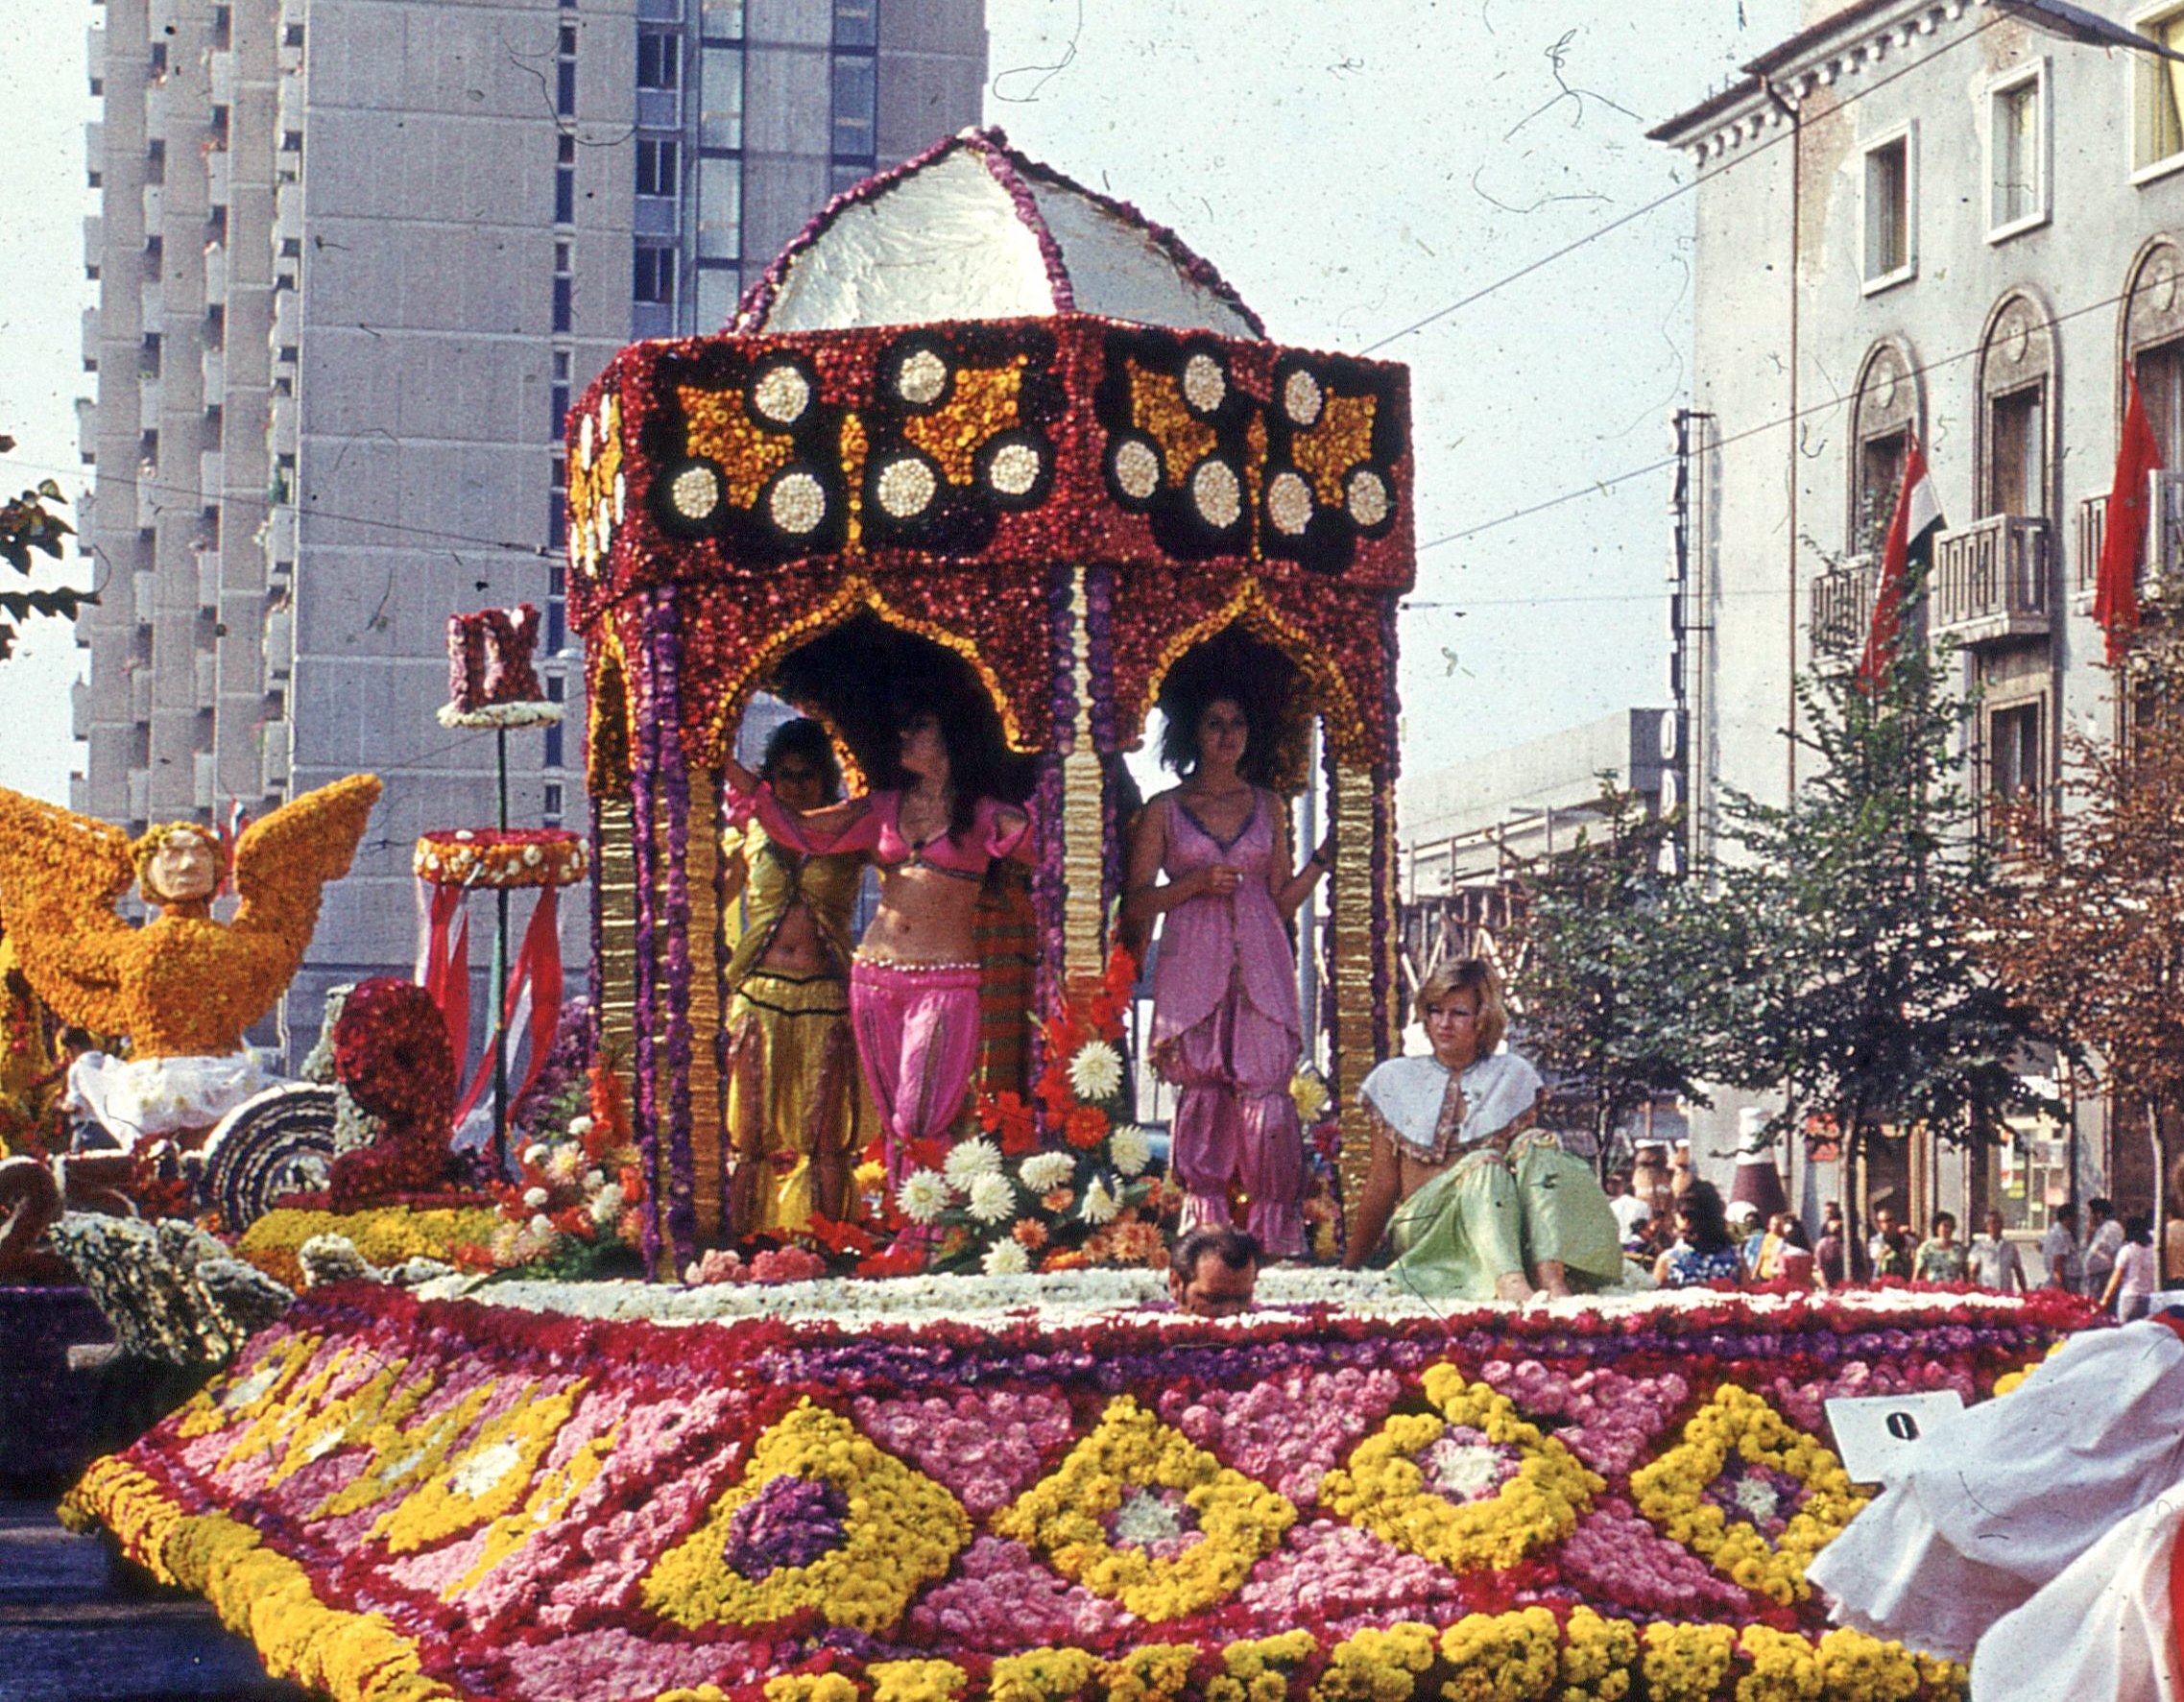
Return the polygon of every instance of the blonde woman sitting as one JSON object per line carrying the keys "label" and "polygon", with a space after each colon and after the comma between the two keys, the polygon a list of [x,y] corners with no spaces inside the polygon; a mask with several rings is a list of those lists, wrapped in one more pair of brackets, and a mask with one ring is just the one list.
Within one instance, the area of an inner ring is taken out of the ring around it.
{"label": "blonde woman sitting", "polygon": [[1622,1257],[1613,1209],[1588,1166],[1532,1127],[1543,1080],[1528,1061],[1499,1049],[1508,1021],[1498,976],[1482,959],[1441,964],[1420,985],[1417,1000],[1432,1053],[1383,1062],[1365,1078],[1360,1096],[1373,1127],[1372,1157],[1345,1261],[1351,1269],[1361,1265],[1388,1233],[1404,1278],[1421,1296],[1521,1301],[1615,1285],[1622,1277]]}

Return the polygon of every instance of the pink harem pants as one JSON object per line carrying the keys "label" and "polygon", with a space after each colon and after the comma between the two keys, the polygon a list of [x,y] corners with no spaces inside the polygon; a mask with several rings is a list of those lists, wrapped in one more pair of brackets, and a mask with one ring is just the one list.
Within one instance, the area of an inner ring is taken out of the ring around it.
{"label": "pink harem pants", "polygon": [[980,967],[974,964],[899,964],[857,958],[852,964],[849,1003],[860,1060],[881,1117],[888,1186],[892,1191],[906,1170],[910,1142],[948,1133],[963,1111],[978,1055]]}
{"label": "pink harem pants", "polygon": [[1299,1047],[1296,1034],[1262,1016],[1234,982],[1214,1011],[1165,1047],[1159,1061],[1162,1075],[1180,1089],[1172,1133],[1171,1168],[1187,1190],[1178,1234],[1201,1224],[1230,1222],[1228,1188],[1232,1177],[1238,1179],[1250,1200],[1246,1225],[1270,1259],[1302,1257],[1305,1251],[1303,1209],[1306,1176],[1300,1121],[1288,1090]]}

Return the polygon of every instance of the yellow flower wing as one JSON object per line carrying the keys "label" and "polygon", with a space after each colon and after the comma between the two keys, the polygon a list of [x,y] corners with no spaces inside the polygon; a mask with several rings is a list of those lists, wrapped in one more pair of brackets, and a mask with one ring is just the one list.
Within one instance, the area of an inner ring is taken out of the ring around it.
{"label": "yellow flower wing", "polygon": [[135,932],[112,908],[135,880],[129,837],[121,828],[0,787],[0,914],[32,989],[66,1021],[105,1034],[127,1032],[123,959]]}

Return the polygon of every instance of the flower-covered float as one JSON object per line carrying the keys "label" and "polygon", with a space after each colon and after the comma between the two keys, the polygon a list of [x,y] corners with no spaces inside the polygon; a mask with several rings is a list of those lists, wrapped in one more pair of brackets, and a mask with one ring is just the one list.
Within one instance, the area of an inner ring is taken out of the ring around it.
{"label": "flower-covered float", "polygon": [[[357,1274],[468,1238],[473,1271],[409,1287],[350,1280],[315,1285],[187,1406],[84,1477],[67,1504],[161,1578],[203,1594],[284,1673],[350,1702],[588,1697],[606,1702],[1047,1702],[1201,1697],[1226,1702],[1906,1701],[1961,1695],[1961,1672],[1829,1623],[1804,1574],[1862,1501],[1834,1451],[1825,1401],[1942,1389],[1991,1400],[2087,1316],[2076,1302],[1905,1290],[1831,1298],[1679,1294],[1525,1309],[1423,1306],[1386,1276],[1269,1270],[1254,1315],[1214,1323],[1165,1311],[1153,1142],[1128,1116],[1119,1037],[1133,969],[1112,935],[1130,748],[1167,672],[1200,644],[1246,640],[1289,691],[1284,783],[1302,789],[1317,717],[1336,864],[1323,957],[1335,1115],[1391,1042],[1395,615],[1411,572],[1405,376],[1400,368],[1272,346],[1232,291],[1169,234],[1013,153],[992,132],[961,137],[838,200],[761,279],[730,334],[627,348],[570,416],[570,611],[588,644],[594,1015],[486,1214],[348,1218]],[[848,769],[873,769],[889,670],[924,646],[972,681],[1040,847],[1021,914],[999,905],[989,929],[1033,967],[989,1006],[974,1129],[920,1152],[883,1209],[920,1233],[890,1247],[871,1215],[754,1256],[722,1245],[732,1178],[724,1057],[726,759],[753,696],[770,690],[825,726]],[[297,1211],[243,1238],[307,1277],[329,1215]],[[651,1282],[482,1280],[485,1265],[597,1270],[635,1241]],[[468,841],[420,851],[444,882]]]}

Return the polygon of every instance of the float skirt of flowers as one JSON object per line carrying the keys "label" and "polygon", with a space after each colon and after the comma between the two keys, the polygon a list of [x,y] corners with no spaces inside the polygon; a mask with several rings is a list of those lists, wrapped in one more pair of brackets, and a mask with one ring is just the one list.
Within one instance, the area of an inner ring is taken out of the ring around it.
{"label": "float skirt of flowers", "polygon": [[600,1318],[356,1285],[313,1291],[197,1399],[79,1483],[66,1513],[109,1526],[134,1560],[208,1598],[282,1672],[352,1702],[449,1698],[832,1702],[1203,1697],[1221,1702],[1709,1698],[1911,1699],[1960,1695],[1962,1672],[1827,1624],[1804,1568],[1861,1504],[1831,1449],[1821,1403],[1832,1395],[1950,1387],[1977,1402],[2087,1320],[2080,1302],[1927,1292],[1829,1298],[1710,1297],[1549,1312],[1291,1309],[1219,1325],[1145,1311],[949,1321]]}

